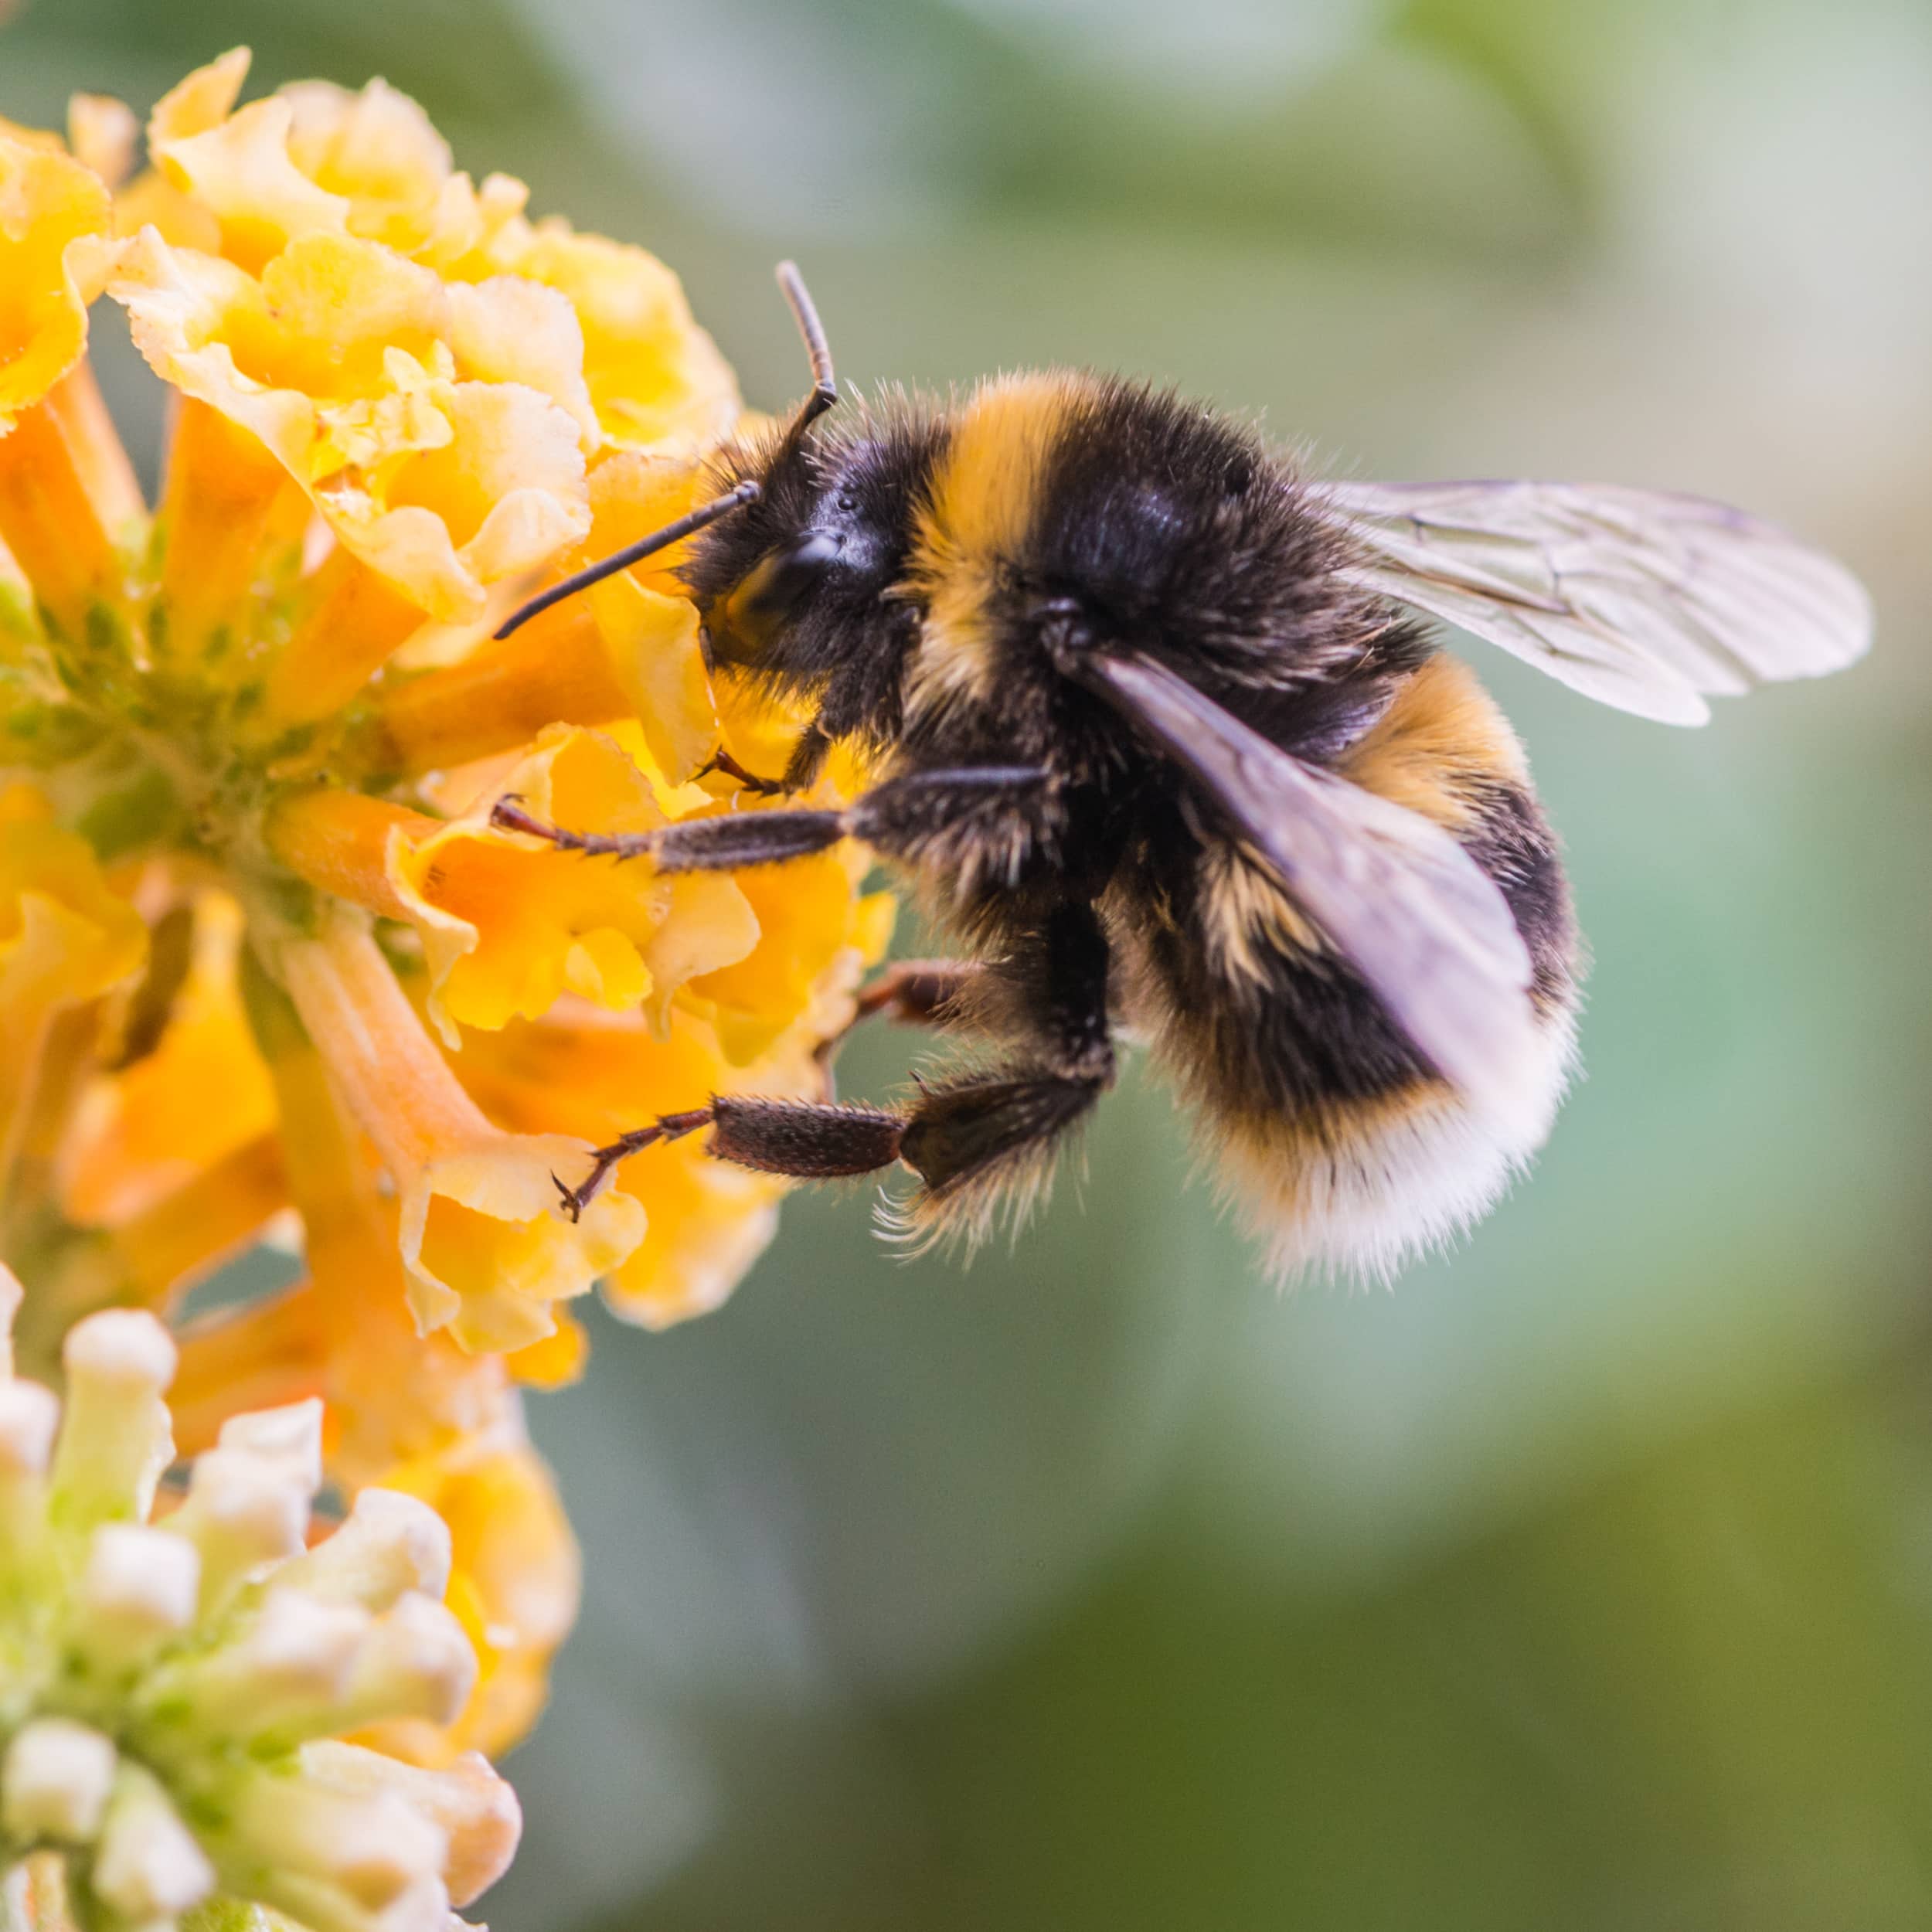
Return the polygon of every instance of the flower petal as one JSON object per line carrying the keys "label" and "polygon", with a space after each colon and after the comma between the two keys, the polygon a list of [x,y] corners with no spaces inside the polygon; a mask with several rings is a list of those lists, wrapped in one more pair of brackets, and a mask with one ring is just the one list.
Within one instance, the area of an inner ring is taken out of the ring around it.
{"label": "flower petal", "polygon": [[318,185],[297,167],[287,151],[294,108],[285,98],[271,97],[233,111],[233,104],[250,65],[247,50],[237,49],[191,76],[158,104],[149,124],[149,151],[168,179],[212,213],[219,224],[223,252],[245,268],[257,269],[299,235],[347,233],[349,202]]}
{"label": "flower petal", "polygon": [[514,1017],[537,1018],[567,991],[613,1010],[634,1009],[646,1002],[658,1024],[685,982],[746,957],[757,940],[757,924],[739,884],[722,874],[658,878],[645,862],[592,862],[492,825],[490,814],[498,791],[520,797],[545,821],[604,833],[647,832],[668,822],[648,774],[614,735],[559,726],[468,812],[423,837],[400,835],[391,842],[390,883],[421,934],[431,980],[430,1013],[452,1043],[457,1022],[493,1030]]}
{"label": "flower petal", "polygon": [[711,339],[693,321],[678,278],[663,264],[641,248],[577,232],[555,217],[533,225],[519,218],[505,223],[488,245],[486,257],[495,271],[521,276],[560,291],[569,298],[581,323],[585,346],[585,377],[606,439],[630,448],[673,443],[703,448],[728,434],[740,410],[735,381]]}
{"label": "flower petal", "polygon": [[288,244],[255,280],[225,260],[170,245],[150,230],[128,250],[109,289],[128,308],[137,346],[164,379],[250,430],[289,471],[347,548],[440,620],[474,614],[488,585],[533,569],[585,534],[590,526],[579,422],[548,396],[522,383],[455,379],[452,308],[437,277],[388,248],[348,236],[309,233]]}
{"label": "flower petal", "polygon": [[598,1197],[574,1223],[557,1213],[556,1172],[580,1166],[590,1148],[568,1136],[509,1134],[494,1127],[465,1094],[424,1031],[366,925],[343,909],[325,916],[319,937],[286,941],[277,955],[284,985],[352,1112],[388,1168],[400,1199],[399,1248],[410,1278],[410,1304],[424,1334],[447,1327],[464,1349],[494,1351],[520,1348],[553,1332],[549,1303],[583,1293],[635,1247],[644,1232],[644,1211],[638,1202],[611,1193]]}
{"label": "flower petal", "polygon": [[[84,1225],[124,1221],[272,1129],[277,1120],[274,1094],[243,1012],[236,974],[243,937],[241,909],[224,894],[209,893],[193,909],[191,964],[153,1046],[121,1070],[98,1076],[87,1097],[70,1154],[64,1196],[66,1212]],[[210,1094],[221,1097],[219,1107],[209,1105]]]}
{"label": "flower petal", "polygon": [[453,171],[450,149],[420,104],[378,78],[355,92],[322,80],[292,83],[277,91],[291,110],[287,148],[291,163],[320,189],[346,202],[349,231],[408,251],[422,242],[434,223]]}
{"label": "flower petal", "polygon": [[41,400],[83,355],[87,339],[87,282],[97,271],[100,257],[88,246],[109,235],[112,212],[107,187],[92,171],[63,154],[0,134],[0,435],[4,435],[22,412]]}

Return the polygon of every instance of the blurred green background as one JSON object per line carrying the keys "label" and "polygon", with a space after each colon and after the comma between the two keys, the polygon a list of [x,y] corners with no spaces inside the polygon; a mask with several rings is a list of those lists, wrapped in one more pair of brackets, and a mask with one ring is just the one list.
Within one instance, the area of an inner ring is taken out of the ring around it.
{"label": "blurred green background", "polygon": [[[802,370],[768,265],[801,257],[849,379],[946,382],[1050,359],[1141,371],[1247,411],[1359,474],[1555,474],[1679,487],[1743,500],[1841,550],[1876,588],[1881,648],[1852,676],[1764,693],[1685,734],[1597,710],[1489,652],[1481,666],[1522,723],[1569,852],[1597,962],[1584,1035],[1589,1069],[1538,1172],[1459,1253],[1382,1291],[1270,1288],[1197,1185],[1172,1105],[1134,1078],[1090,1137],[1089,1170],[1012,1253],[903,1264],[870,1239],[862,1199],[796,1199],[775,1248],[720,1315],[660,1338],[600,1322],[588,1385],[535,1406],[587,1549],[589,1601],[544,1725],[512,1761],[529,1818],[521,1862],[486,1907],[500,1932],[719,1927],[1741,1928],[1769,1932],[1932,1927],[1932,15],[1920,0],[1671,0],[1569,7],[1524,0],[26,0],[0,34],[0,112],[52,121],[74,87],[151,100],[192,64],[245,39],[261,84],[382,73],[429,106],[468,168],[524,175],[538,206],[649,244],[675,264],[757,400],[796,394]],[[908,1049],[879,1037],[849,1055],[852,1087],[883,1089]]]}

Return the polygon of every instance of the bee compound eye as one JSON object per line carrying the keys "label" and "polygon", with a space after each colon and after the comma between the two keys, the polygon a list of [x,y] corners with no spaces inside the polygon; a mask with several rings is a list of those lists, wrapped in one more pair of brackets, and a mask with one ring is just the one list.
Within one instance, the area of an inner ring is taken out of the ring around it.
{"label": "bee compound eye", "polygon": [[773,552],[757,566],[743,586],[742,594],[746,606],[768,621],[790,612],[821,583],[844,549],[842,538],[832,533],[812,531],[787,548]]}
{"label": "bee compound eye", "polygon": [[811,532],[763,558],[707,617],[715,660],[726,662],[754,662],[836,565],[844,547],[842,538],[828,532]]}

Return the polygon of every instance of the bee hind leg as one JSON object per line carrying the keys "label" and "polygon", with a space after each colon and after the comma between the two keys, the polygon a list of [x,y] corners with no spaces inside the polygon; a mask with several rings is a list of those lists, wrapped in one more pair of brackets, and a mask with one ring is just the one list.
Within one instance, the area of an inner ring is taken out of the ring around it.
{"label": "bee hind leg", "polygon": [[805,1182],[866,1175],[903,1160],[923,1184],[905,1215],[913,1226],[973,1219],[1003,1199],[1032,1196],[1044,1180],[1052,1151],[1063,1134],[1083,1118],[1111,1081],[1111,1076],[1066,1074],[1043,1066],[1019,1064],[988,1074],[927,1086],[906,1111],[752,1096],[717,1096],[705,1107],[668,1116],[596,1151],[590,1170],[575,1188],[558,1182],[563,1212],[574,1220],[611,1179],[622,1161],[652,1146],[710,1128],[706,1151],[738,1165]]}
{"label": "bee hind leg", "polygon": [[987,1075],[927,1087],[902,1134],[899,1158],[919,1177],[920,1185],[907,1199],[889,1203],[889,1226],[917,1241],[963,1234],[969,1243],[978,1240],[1002,1213],[1018,1222],[1044,1194],[1062,1138],[1082,1122],[1111,1082],[1112,1073],[1073,1074],[1044,1066],[1017,1063]]}
{"label": "bee hind leg", "polygon": [[923,1087],[902,1138],[900,1158],[923,1184],[906,1202],[893,1204],[893,1219],[914,1238],[959,1233],[975,1240],[1002,1210],[1017,1220],[1043,1195],[1060,1145],[1114,1081],[1116,1061],[1108,1015],[1109,948],[1090,906],[1070,900],[1052,908],[992,972],[994,998],[984,1005],[985,1016],[1019,1036],[1013,1058],[1000,1066],[971,1070]]}
{"label": "bee hind leg", "polygon": [[611,1180],[621,1162],[653,1146],[682,1138],[708,1127],[713,1131],[705,1150],[714,1157],[759,1171],[803,1180],[825,1180],[864,1175],[887,1166],[897,1158],[907,1121],[903,1114],[869,1107],[743,1095],[717,1096],[702,1107],[666,1116],[593,1152],[591,1169],[574,1188],[557,1179],[562,1212],[573,1221]]}
{"label": "bee hind leg", "polygon": [[901,1109],[747,1095],[715,1095],[707,1106],[663,1117],[597,1151],[586,1180],[573,1189],[559,1183],[565,1212],[575,1216],[630,1155],[709,1127],[707,1153],[738,1165],[804,1181],[865,1175],[902,1162],[922,1183],[898,1216],[912,1232],[979,1233],[1002,1206],[1021,1213],[1042,1193],[1062,1137],[1083,1120],[1114,1079],[1115,1057],[1108,1019],[1108,945],[1090,905],[1068,900],[1047,909],[996,970],[970,961],[908,961],[882,975],[860,999],[860,1010],[914,1021],[979,1017],[977,995],[985,979],[1002,981],[1007,1008],[991,1017],[1019,1036],[1005,1063],[921,1083],[915,1100]]}

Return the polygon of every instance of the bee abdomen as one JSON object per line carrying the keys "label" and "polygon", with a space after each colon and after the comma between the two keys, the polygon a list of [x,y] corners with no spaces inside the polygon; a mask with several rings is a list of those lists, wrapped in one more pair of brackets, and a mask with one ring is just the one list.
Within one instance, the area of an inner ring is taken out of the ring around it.
{"label": "bee abdomen", "polygon": [[1182,855],[1165,840],[1141,892],[1122,894],[1112,926],[1131,962],[1129,1000],[1196,1116],[1202,1152],[1286,1274],[1322,1265],[1386,1276],[1410,1254],[1446,1242],[1488,1209],[1545,1139],[1573,1065],[1577,939],[1556,847],[1507,724],[1461,665],[1438,658],[1412,680],[1381,727],[1340,766],[1350,777],[1444,824],[1502,890],[1532,957],[1539,1053],[1506,1115],[1477,1111],[1417,1054],[1362,980],[1332,951],[1274,880],[1233,845],[1209,839]]}

